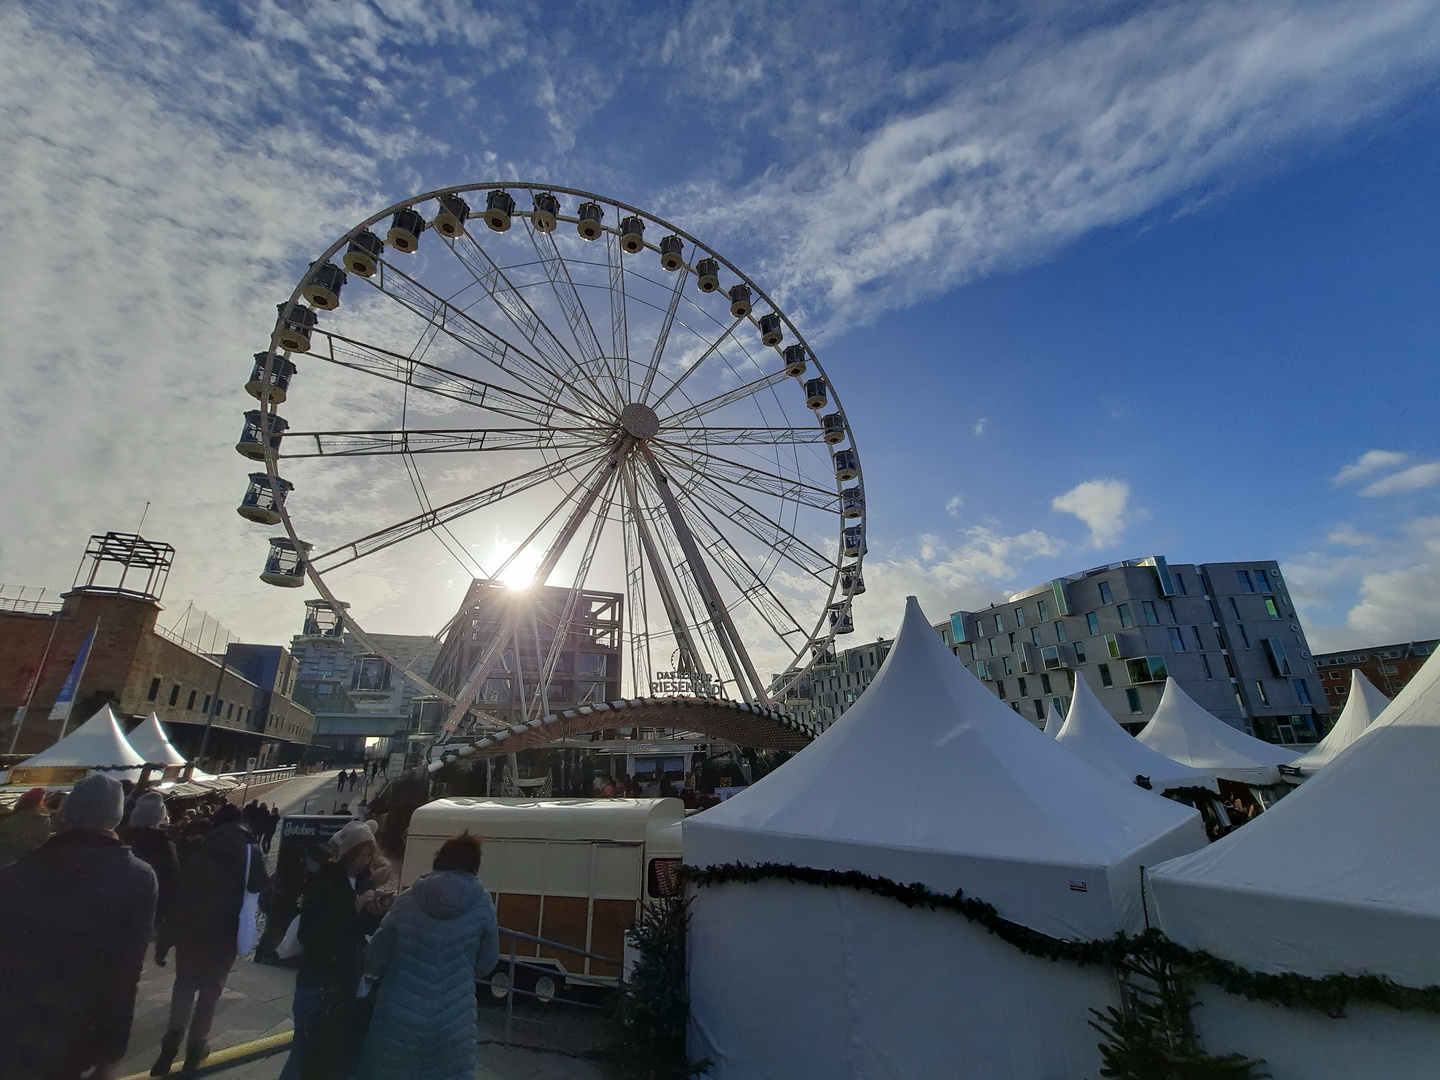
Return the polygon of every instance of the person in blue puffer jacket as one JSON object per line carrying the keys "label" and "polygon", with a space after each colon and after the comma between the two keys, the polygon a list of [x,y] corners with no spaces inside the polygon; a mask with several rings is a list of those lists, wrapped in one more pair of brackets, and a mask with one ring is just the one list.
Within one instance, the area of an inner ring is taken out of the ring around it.
{"label": "person in blue puffer jacket", "polygon": [[433,868],[397,900],[376,931],[365,952],[365,975],[380,980],[371,1025],[361,1052],[360,1080],[472,1080],[477,1067],[477,1036],[475,982],[488,976],[500,959],[497,924],[492,901],[478,879],[481,848],[479,839],[465,832],[446,841],[434,857]]}

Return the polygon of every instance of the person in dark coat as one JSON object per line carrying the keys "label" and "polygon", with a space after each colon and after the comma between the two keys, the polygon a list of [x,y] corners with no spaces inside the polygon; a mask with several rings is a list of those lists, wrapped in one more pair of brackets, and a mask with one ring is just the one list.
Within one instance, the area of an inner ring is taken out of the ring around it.
{"label": "person in dark coat", "polygon": [[448,839],[435,855],[432,872],[419,878],[386,915],[365,951],[365,973],[380,980],[374,1011],[360,1060],[360,1080],[467,1080],[475,1076],[477,1031],[474,983],[487,977],[500,959],[495,910],[478,877],[481,847],[479,839],[467,833]]}
{"label": "person in dark coat", "polygon": [[172,993],[169,1021],[151,1076],[167,1076],[184,1038],[185,1042],[184,1071],[196,1070],[208,1054],[208,1037],[215,1009],[236,956],[240,915],[245,891],[260,892],[269,884],[263,857],[242,820],[242,811],[227,803],[215,813],[211,828],[183,870],[173,915],[165,922],[165,933],[156,943],[156,962],[162,966],[172,943],[176,953],[176,975]]}
{"label": "person in dark coat", "polygon": [[365,938],[376,930],[383,913],[373,888],[371,866],[378,851],[372,824],[353,821],[343,826],[328,842],[330,861],[321,866],[305,887],[299,917],[298,938],[303,950],[292,1003],[294,1037],[280,1080],[298,1080],[302,1077],[327,1074],[326,1065],[339,1077],[350,1072],[341,1063],[316,1061],[322,1056],[334,1056],[336,1048],[327,1044],[327,1019],[354,1001],[363,970]]}
{"label": "person in dark coat", "polygon": [[337,791],[343,791],[348,778],[347,771],[342,769],[337,778]]}
{"label": "person in dark coat", "polygon": [[163,797],[157,792],[147,792],[137,799],[128,823],[119,830],[121,839],[128,844],[135,855],[150,866],[157,878],[158,894],[155,921],[161,935],[165,933],[165,925],[173,910],[180,872],[177,851],[166,830],[169,820]]}
{"label": "person in dark coat", "polygon": [[268,813],[262,845],[262,849],[266,854],[271,850],[272,842],[281,819],[278,807],[271,807]]}
{"label": "person in dark coat", "polygon": [[42,807],[45,793],[44,787],[36,787],[27,791],[21,796],[12,813],[0,822],[0,866],[9,864],[24,854],[41,846],[50,838],[52,831],[51,819]]}
{"label": "person in dark coat", "polygon": [[123,814],[123,789],[114,779],[98,773],[78,781],[58,816],[56,836],[0,871],[0,1028],[4,1033],[0,1072],[7,1080],[72,1080],[93,1067],[92,1080],[113,1080],[127,1050],[139,978],[151,932],[157,896],[156,874],[124,845],[115,833]]}

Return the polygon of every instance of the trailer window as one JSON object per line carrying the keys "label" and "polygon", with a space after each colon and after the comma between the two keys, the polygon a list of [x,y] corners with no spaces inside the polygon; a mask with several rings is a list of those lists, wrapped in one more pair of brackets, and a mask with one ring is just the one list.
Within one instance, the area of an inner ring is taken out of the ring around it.
{"label": "trailer window", "polygon": [[650,860],[648,870],[648,893],[655,898],[676,896],[680,894],[679,879],[682,859],[656,858]]}

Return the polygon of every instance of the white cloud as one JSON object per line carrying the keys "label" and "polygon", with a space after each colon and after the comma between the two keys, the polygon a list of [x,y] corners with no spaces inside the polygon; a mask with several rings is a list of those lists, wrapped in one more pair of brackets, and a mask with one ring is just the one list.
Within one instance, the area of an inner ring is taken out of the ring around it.
{"label": "white cloud", "polygon": [[1332,486],[1341,486],[1357,481],[1376,472],[1397,466],[1408,460],[1408,455],[1399,452],[1377,449],[1372,449],[1361,455],[1357,461],[1342,468],[1332,479]]}
{"label": "white cloud", "polygon": [[1422,489],[1440,483],[1440,462],[1431,462],[1416,465],[1370,484],[1359,491],[1362,496],[1372,497]]}
{"label": "white cloud", "polygon": [[974,424],[972,429],[975,436],[982,436],[988,422],[988,418],[980,417]]}
{"label": "white cloud", "polygon": [[959,517],[959,510],[964,506],[964,498],[960,495],[955,495],[946,502],[945,506],[945,510],[948,515],[952,517]]}
{"label": "white cloud", "polygon": [[1090,529],[1092,547],[1103,548],[1114,543],[1124,531],[1130,488],[1128,482],[1113,480],[1096,480],[1082,483],[1069,491],[1053,499],[1051,505],[1055,511],[1072,514],[1078,518]]}
{"label": "white cloud", "polygon": [[1440,516],[1414,518],[1386,536],[1354,533],[1347,526],[1330,532],[1329,541],[1343,549],[1338,554],[1319,549],[1285,561],[1284,572],[1313,649],[1320,652],[1440,636]]}

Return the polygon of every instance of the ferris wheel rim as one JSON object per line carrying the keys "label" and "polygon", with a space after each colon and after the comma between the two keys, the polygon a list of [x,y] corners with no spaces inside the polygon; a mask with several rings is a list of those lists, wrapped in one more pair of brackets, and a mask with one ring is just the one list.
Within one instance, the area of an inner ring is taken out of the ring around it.
{"label": "ferris wheel rim", "polygon": [[[691,262],[697,262],[696,253],[701,252],[721,265],[751,290],[751,294],[778,317],[793,337],[793,343],[802,346],[807,360],[826,382],[835,410],[841,414],[849,447],[858,459],[859,446],[836,388],[803,333],[765,290],[729,259],[692,234],[656,214],[606,195],[566,186],[517,180],[476,182],[440,188],[399,200],[348,230],[324,252],[298,282],[287,303],[291,306],[300,304],[302,290],[314,277],[317,267],[325,265],[358,234],[400,211],[447,196],[480,191],[509,190],[562,194],[611,206],[667,229],[693,246]],[[860,569],[864,553],[847,567],[843,550],[833,560],[830,586],[813,630],[806,634],[787,669],[763,687],[772,692],[783,685],[786,689],[805,673],[834,642],[836,630],[825,626],[844,572]],[[415,674],[408,664],[399,661],[378,645],[349,612],[308,557],[304,562],[305,576],[366,649],[383,657],[420,688],[453,704],[455,699]],[[288,539],[296,545],[304,544],[284,502],[277,508]],[[264,395],[259,402],[262,425],[267,425],[279,405]],[[272,481],[279,481],[279,457],[266,454],[266,471]],[[692,421],[704,418],[694,404],[667,417],[683,416]],[[272,342],[264,368],[268,379],[271,365],[283,352]],[[431,638],[431,647],[445,635],[449,624]],[[843,481],[837,480],[833,496],[839,498],[843,489]],[[674,383],[657,403],[662,403],[679,385]],[[842,514],[838,519],[842,532],[846,527],[846,519]],[[615,236],[618,230],[604,225],[605,232]],[[847,609],[853,597],[846,593],[845,602]],[[677,295],[683,286],[683,281],[676,286]],[[811,652],[807,663],[804,654],[807,649]],[[687,262],[685,269],[687,274],[693,271]],[[529,216],[522,210],[515,216]],[[658,251],[652,243],[644,246]],[[650,378],[660,373],[651,370]]]}

